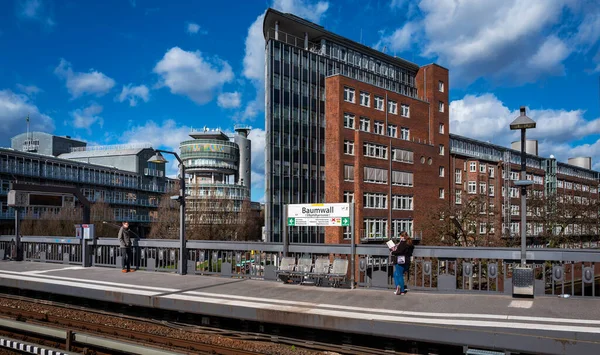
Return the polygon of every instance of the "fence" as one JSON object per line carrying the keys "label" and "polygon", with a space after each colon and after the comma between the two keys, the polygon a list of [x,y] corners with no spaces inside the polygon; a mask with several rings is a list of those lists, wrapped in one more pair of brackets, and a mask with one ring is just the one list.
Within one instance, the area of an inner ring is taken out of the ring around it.
{"label": "fence", "polygon": [[[408,277],[408,288],[414,290],[451,292],[512,293],[512,269],[520,263],[520,250],[515,248],[476,248],[416,246]],[[268,280],[275,280],[277,267],[283,255],[283,244],[254,242],[198,241],[188,241],[186,245],[188,274],[211,275]],[[580,249],[528,249],[527,259],[535,274],[535,295],[545,295],[600,296],[600,251]],[[70,238],[36,237],[22,237],[24,260],[31,261],[82,265],[83,246],[89,250],[90,264],[94,266],[121,268],[121,250],[117,239],[100,239],[92,241]],[[354,257],[356,286],[366,288],[393,288],[393,268],[388,248],[384,245],[362,245],[358,244]],[[135,241],[133,247],[134,267],[149,271],[176,272],[179,260],[179,240],[152,240],[142,239]],[[352,250],[350,244],[289,244],[289,255],[298,258],[310,258],[314,261],[319,257],[352,259]],[[0,236],[0,260],[10,256],[13,236]]]}

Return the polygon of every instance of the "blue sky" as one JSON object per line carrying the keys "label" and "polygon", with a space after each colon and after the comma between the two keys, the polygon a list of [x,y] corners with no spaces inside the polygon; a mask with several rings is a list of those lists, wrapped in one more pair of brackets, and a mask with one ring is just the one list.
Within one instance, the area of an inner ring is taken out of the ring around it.
{"label": "blue sky", "polygon": [[450,130],[455,133],[507,146],[516,136],[507,126],[517,116],[520,105],[528,106],[528,115],[538,122],[538,128],[529,133],[540,141],[540,155],[553,154],[563,161],[572,156],[592,156],[594,168],[600,170],[600,5],[595,0],[516,0],[494,1],[463,0],[319,1],[305,0],[227,1],[215,2],[193,1],[109,0],[105,1],[7,0],[0,2],[0,146],[10,146],[10,137],[25,130],[25,117],[30,114],[32,128],[80,138],[92,144],[112,144],[132,142],[149,142],[158,147],[176,149],[191,127],[218,127],[230,131],[235,123],[245,123],[253,127],[253,200],[262,200],[264,187],[264,117],[262,16],[269,6],[304,17],[344,36],[422,65],[436,62],[450,69]]}

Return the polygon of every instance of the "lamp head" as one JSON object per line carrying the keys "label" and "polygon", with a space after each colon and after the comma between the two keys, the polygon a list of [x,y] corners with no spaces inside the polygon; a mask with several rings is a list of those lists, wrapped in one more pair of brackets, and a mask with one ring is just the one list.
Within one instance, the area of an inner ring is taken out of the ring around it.
{"label": "lamp head", "polygon": [[162,155],[160,152],[156,152],[149,160],[148,158],[148,162],[159,164],[164,164],[168,162]]}
{"label": "lamp head", "polygon": [[512,130],[516,130],[534,128],[536,127],[536,122],[527,116],[526,115],[526,110],[524,106],[521,106],[520,111],[520,116],[517,117],[510,125],[510,129]]}

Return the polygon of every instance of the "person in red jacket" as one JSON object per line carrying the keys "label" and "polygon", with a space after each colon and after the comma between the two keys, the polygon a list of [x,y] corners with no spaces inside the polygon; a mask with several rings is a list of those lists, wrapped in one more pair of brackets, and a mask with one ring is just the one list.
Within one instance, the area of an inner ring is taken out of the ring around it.
{"label": "person in red jacket", "polygon": [[405,295],[404,273],[410,269],[410,263],[414,248],[412,240],[404,230],[400,235],[400,242],[392,248],[392,261],[395,265],[394,274],[394,280],[396,287],[395,294]]}

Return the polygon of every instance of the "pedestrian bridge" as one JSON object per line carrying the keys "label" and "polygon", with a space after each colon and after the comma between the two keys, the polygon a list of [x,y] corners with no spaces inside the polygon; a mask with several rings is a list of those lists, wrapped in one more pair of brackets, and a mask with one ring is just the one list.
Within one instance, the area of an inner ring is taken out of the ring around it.
{"label": "pedestrian bridge", "polygon": [[[531,249],[527,253],[535,274],[535,298],[513,298],[511,292],[512,269],[520,257],[519,249],[416,247],[408,285],[410,291],[404,296],[394,296],[390,282],[391,268],[388,262],[389,251],[383,246],[356,246],[354,255],[349,245],[289,245],[289,255],[354,259],[355,289],[349,281],[338,288],[323,286],[319,287],[275,281],[275,272],[283,250],[281,244],[189,241],[186,246],[188,275],[176,275],[178,256],[177,241],[140,240],[135,247],[135,263],[139,272],[124,274],[120,272],[120,252],[116,239],[90,241],[44,237],[26,237],[22,239],[24,262],[5,261],[0,263],[0,286],[67,295],[84,298],[221,317],[410,340],[466,346],[473,348],[525,353],[571,354],[600,354],[600,306],[597,275],[600,252],[587,250]],[[90,248],[91,267],[83,267],[81,248]],[[8,255],[10,238],[0,237],[0,254]]]}

